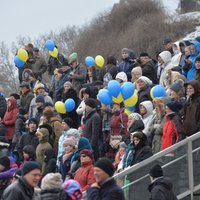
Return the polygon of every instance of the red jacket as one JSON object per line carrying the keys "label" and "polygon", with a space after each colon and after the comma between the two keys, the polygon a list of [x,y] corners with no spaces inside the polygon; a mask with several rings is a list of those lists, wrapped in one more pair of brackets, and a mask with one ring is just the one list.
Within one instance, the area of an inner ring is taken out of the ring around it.
{"label": "red jacket", "polygon": [[8,104],[10,101],[11,105],[8,108],[8,109],[5,114],[3,120],[4,125],[5,123],[6,129],[6,136],[8,140],[12,140],[14,134],[15,128],[15,122],[18,114],[18,110],[16,100],[12,98],[8,100]]}
{"label": "red jacket", "polygon": [[176,124],[172,119],[170,115],[168,115],[166,116],[167,120],[164,124],[163,128],[162,145],[162,150],[167,148],[178,142],[179,138],[179,136]]}
{"label": "red jacket", "polygon": [[92,160],[91,162],[83,164],[82,165],[76,172],[74,179],[75,180],[79,182],[81,187],[82,191],[86,191],[92,184],[96,182],[94,175],[94,169],[92,164]]}
{"label": "red jacket", "polygon": [[122,112],[116,112],[112,115],[110,127],[111,127],[111,134],[114,135],[126,135],[127,133],[127,127],[128,117],[126,113],[123,112],[125,111],[120,111]]}

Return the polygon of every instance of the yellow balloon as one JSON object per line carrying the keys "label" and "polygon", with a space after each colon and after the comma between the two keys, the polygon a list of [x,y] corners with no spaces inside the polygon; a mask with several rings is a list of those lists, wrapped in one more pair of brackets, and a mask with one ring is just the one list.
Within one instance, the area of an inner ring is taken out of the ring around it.
{"label": "yellow balloon", "polygon": [[129,98],[124,101],[125,106],[130,107],[135,105],[138,101],[138,93],[136,89],[134,93],[130,98]]}
{"label": "yellow balloon", "polygon": [[26,62],[28,59],[28,54],[26,50],[22,48],[20,48],[17,53],[18,56],[20,60],[23,60],[21,61]]}
{"label": "yellow balloon", "polygon": [[117,103],[121,103],[123,101],[123,97],[122,97],[121,93],[116,97],[118,98],[112,97],[113,102]]}
{"label": "yellow balloon", "polygon": [[49,53],[52,57],[57,58],[58,54],[58,49],[55,47],[53,51],[49,51]]}
{"label": "yellow balloon", "polygon": [[125,109],[124,111],[128,116],[133,112],[127,109]]}
{"label": "yellow balloon", "polygon": [[57,101],[55,104],[55,108],[58,113],[65,114],[66,112],[66,110],[63,102],[61,101]]}
{"label": "yellow balloon", "polygon": [[150,95],[153,101],[154,97],[153,94],[153,90],[151,88],[150,93]]}
{"label": "yellow balloon", "polygon": [[95,62],[98,67],[103,67],[103,66],[105,62],[104,58],[100,55],[99,55],[95,57]]}

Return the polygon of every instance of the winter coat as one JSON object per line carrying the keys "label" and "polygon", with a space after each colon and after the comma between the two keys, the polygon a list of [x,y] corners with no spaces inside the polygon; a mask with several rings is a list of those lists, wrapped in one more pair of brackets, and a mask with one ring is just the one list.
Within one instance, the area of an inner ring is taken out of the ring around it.
{"label": "winter coat", "polygon": [[74,179],[75,180],[79,182],[81,187],[82,191],[86,191],[92,184],[96,182],[94,175],[94,169],[92,163],[92,161],[88,162],[90,163],[82,163],[80,168],[76,171]]}
{"label": "winter coat", "polygon": [[76,92],[78,95],[81,88],[82,88],[82,84],[84,84],[86,79],[87,74],[87,70],[86,66],[83,65],[79,63],[77,67],[74,70],[73,68],[73,73],[72,77],[70,77],[73,87],[76,91]]}
{"label": "winter coat", "polygon": [[49,173],[55,173],[56,171],[56,162],[55,153],[53,149],[51,148],[52,149],[47,149],[44,153],[44,162],[46,163],[44,171],[44,176]]}
{"label": "winter coat", "polygon": [[19,161],[23,161],[23,150],[24,146],[28,145],[32,145],[36,150],[36,148],[39,143],[37,136],[35,135],[36,131],[32,132],[28,132],[22,135],[18,145],[18,149]]}
{"label": "winter coat", "polygon": [[136,105],[135,106],[135,112],[140,113],[139,106],[141,102],[149,100],[150,102],[152,99],[150,95],[151,87],[150,85],[146,85],[138,91],[138,101]]}
{"label": "winter coat", "polygon": [[151,135],[151,133],[149,129],[151,124],[152,124],[154,115],[153,114],[153,105],[151,101],[144,101],[139,104],[145,107],[147,112],[146,113],[146,114],[142,116],[144,125],[145,125],[145,128],[143,129],[143,133],[148,137],[152,136]]}
{"label": "winter coat", "polygon": [[151,194],[149,199],[152,200],[177,200],[176,196],[175,195],[172,190],[172,183],[170,179],[166,177],[159,177],[153,182],[149,185],[148,189]]}
{"label": "winter coat", "polygon": [[32,200],[32,199],[34,195],[34,188],[30,187],[23,177],[21,177],[14,183],[7,187],[3,194],[2,199],[3,200]]}
{"label": "winter coat", "polygon": [[26,111],[27,113],[30,112],[29,109],[31,102],[34,97],[33,93],[29,90],[27,90],[27,92],[21,95],[20,102],[20,107],[23,107]]}
{"label": "winter coat", "polygon": [[51,189],[47,190],[41,190],[38,200],[66,200],[68,199],[66,194],[64,190],[60,189]]}
{"label": "winter coat", "polygon": [[125,136],[127,133],[127,127],[128,117],[126,113],[124,113],[124,110],[119,111],[121,112],[116,112],[112,115],[111,120],[110,126],[111,128],[111,135],[120,135]]}
{"label": "winter coat", "polygon": [[33,72],[37,74],[40,78],[41,79],[43,74],[46,72],[47,68],[47,64],[43,56],[41,55],[38,57],[34,58],[35,62],[36,63],[32,64],[32,68],[31,66]]}
{"label": "winter coat", "polygon": [[6,114],[7,107],[7,103],[5,97],[2,96],[0,92],[0,118],[3,119],[5,112]]}
{"label": "winter coat", "polygon": [[165,123],[164,124],[163,128],[162,145],[162,150],[167,148],[171,146],[179,141],[180,141],[179,135],[180,137],[182,133],[181,127],[181,123],[179,118],[177,114],[173,112],[167,115],[166,114],[166,119],[167,119]]}
{"label": "winter coat", "polygon": [[200,43],[196,41],[197,42],[191,42],[191,44],[193,44],[195,46],[196,50],[195,54],[191,54],[188,59],[191,61],[191,67],[188,72],[184,71],[184,70],[182,71],[185,76],[186,76],[188,81],[190,81],[194,79],[196,70],[195,61],[196,57],[199,55],[200,51]]}
{"label": "winter coat", "polygon": [[44,135],[41,141],[39,141],[39,143],[36,149],[36,160],[41,164],[42,168],[42,173],[44,176],[44,171],[46,167],[47,162],[46,164],[45,159],[45,152],[50,149],[52,149],[51,145],[48,142],[48,135]]}
{"label": "winter coat", "polygon": [[87,200],[124,200],[125,198],[123,192],[123,190],[117,185],[115,180],[113,178],[109,178],[109,179],[105,181],[105,182],[100,188],[94,187],[90,187],[87,191]]}
{"label": "winter coat", "polygon": [[22,114],[18,114],[15,125],[15,132],[12,142],[13,144],[17,145],[17,146],[14,146],[17,148],[19,147],[17,147],[20,139],[23,133],[24,135],[25,131],[25,125],[26,119]]}
{"label": "winter coat", "polygon": [[186,136],[190,136],[200,131],[200,89],[199,82],[196,80],[194,80],[189,82],[193,87],[195,91],[195,93],[190,97],[187,100],[184,107],[183,124],[183,131]]}
{"label": "winter coat", "polygon": [[[36,97],[34,97],[31,101],[29,109],[29,118],[35,118],[37,112],[36,101]],[[52,103],[53,105],[53,102],[50,96],[49,96],[45,93],[44,97],[45,103],[48,102]]]}
{"label": "winter coat", "polygon": [[131,72],[133,68],[133,64],[131,63],[131,59],[129,56],[128,58],[121,60],[123,61],[119,64],[118,68],[118,72],[125,72],[127,76],[129,82],[130,80],[131,82]]}
{"label": "winter coat", "polygon": [[12,140],[14,134],[15,128],[15,123],[17,118],[18,112],[17,104],[15,99],[10,99],[7,101],[10,101],[11,105],[6,112],[3,119],[3,123],[6,127],[6,136],[8,140]]}
{"label": "winter coat", "polygon": [[142,70],[142,75],[147,77],[155,84],[159,83],[158,82],[157,75],[157,68],[155,63],[151,58],[148,62],[141,66]]}
{"label": "winter coat", "polygon": [[89,141],[91,145],[94,152],[94,156],[96,160],[98,157],[99,150],[98,143],[99,138],[101,133],[101,125],[102,121],[99,115],[96,110],[93,110],[89,113],[87,114],[83,120],[84,125],[83,132],[83,136],[87,138]]}

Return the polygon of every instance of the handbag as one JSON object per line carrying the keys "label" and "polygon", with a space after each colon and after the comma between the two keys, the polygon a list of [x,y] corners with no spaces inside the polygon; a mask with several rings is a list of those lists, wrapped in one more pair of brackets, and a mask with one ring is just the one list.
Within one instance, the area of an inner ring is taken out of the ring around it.
{"label": "handbag", "polygon": [[120,135],[110,135],[110,139],[109,143],[112,148],[114,149],[118,149],[119,145],[122,140],[122,136]]}

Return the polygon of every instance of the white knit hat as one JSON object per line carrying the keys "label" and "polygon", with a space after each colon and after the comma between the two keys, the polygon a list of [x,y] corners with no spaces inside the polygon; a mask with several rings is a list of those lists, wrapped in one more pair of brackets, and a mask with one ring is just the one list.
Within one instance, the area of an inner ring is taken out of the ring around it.
{"label": "white knit hat", "polygon": [[141,80],[147,84],[150,85],[152,85],[152,81],[147,77],[146,76],[143,76],[139,77],[137,81]]}
{"label": "white knit hat", "polygon": [[127,76],[125,72],[120,72],[117,74],[115,79],[117,79],[117,78],[123,81],[123,82],[127,82],[128,78],[127,80]]}

